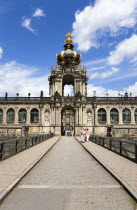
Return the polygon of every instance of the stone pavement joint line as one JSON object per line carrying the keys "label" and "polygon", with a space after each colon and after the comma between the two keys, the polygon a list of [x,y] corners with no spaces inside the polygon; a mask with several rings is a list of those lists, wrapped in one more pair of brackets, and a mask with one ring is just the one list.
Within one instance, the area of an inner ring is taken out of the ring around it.
{"label": "stone pavement joint line", "polygon": [[61,137],[54,137],[41,143],[24,151],[19,153],[14,156],[10,157],[10,158],[0,162],[0,204],[7,196],[16,186],[23,177],[34,167],[37,163],[57,142],[60,138]]}
{"label": "stone pavement joint line", "polygon": [[123,186],[137,202],[137,164],[123,157],[104,148],[94,143],[89,141],[90,142],[81,143],[81,139],[80,137],[76,137],[76,138],[78,141],[101,165],[118,180]]}
{"label": "stone pavement joint line", "polygon": [[18,188],[21,189],[72,189],[70,190],[75,189],[118,189],[123,188],[119,185],[64,185],[66,186],[62,185],[58,185],[54,186],[56,185],[50,186],[52,185],[19,185]]}

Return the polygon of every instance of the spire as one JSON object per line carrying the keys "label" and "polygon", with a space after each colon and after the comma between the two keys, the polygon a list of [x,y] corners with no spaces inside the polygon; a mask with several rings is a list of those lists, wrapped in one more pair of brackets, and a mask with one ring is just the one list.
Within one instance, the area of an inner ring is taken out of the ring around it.
{"label": "spire", "polygon": [[72,43],[73,43],[72,36],[72,34],[68,33],[67,35],[66,33],[66,38],[65,43],[67,44],[64,45],[64,49],[67,50],[73,50],[74,46]]}
{"label": "spire", "polygon": [[76,52],[77,51],[73,51],[74,45],[72,44],[73,42],[72,38],[72,34],[68,33],[67,35],[66,33],[66,38],[64,47],[64,51],[61,52],[56,55],[57,63],[60,65],[65,66],[76,65],[80,64],[81,58],[81,54]]}
{"label": "spire", "polygon": [[66,38],[65,43],[68,44],[72,44],[73,42],[72,38],[72,34],[68,33],[67,35],[66,33]]}

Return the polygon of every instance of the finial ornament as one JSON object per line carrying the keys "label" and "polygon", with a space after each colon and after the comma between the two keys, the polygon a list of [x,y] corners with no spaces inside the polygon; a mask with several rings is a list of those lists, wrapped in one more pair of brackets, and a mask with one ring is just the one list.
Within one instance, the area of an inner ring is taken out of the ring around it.
{"label": "finial ornament", "polygon": [[66,38],[65,43],[68,44],[72,44],[73,42],[72,38],[72,34],[68,33],[67,35],[66,33]]}
{"label": "finial ornament", "polygon": [[79,65],[81,60],[81,54],[76,52],[77,51],[73,51],[74,45],[73,46],[72,34],[68,33],[67,35],[66,33],[66,38],[64,47],[64,51],[61,52],[56,55],[57,63],[59,65],[64,66],[68,66],[66,67],[72,66]]}

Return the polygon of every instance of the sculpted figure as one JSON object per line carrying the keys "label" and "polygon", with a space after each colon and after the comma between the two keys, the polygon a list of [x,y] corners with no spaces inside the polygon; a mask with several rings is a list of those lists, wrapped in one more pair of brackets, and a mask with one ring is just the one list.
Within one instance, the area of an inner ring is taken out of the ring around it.
{"label": "sculpted figure", "polygon": [[48,124],[50,123],[50,112],[47,110],[45,113],[45,123]]}

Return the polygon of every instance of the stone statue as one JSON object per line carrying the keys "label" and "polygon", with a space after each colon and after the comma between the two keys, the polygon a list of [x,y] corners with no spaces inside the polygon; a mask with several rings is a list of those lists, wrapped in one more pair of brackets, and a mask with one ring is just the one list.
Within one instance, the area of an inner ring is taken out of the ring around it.
{"label": "stone statue", "polygon": [[89,112],[87,112],[87,122],[88,124],[92,124],[92,114],[89,110]]}
{"label": "stone statue", "polygon": [[50,112],[47,110],[45,113],[45,123],[49,125],[50,123]]}

